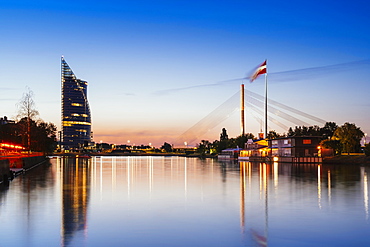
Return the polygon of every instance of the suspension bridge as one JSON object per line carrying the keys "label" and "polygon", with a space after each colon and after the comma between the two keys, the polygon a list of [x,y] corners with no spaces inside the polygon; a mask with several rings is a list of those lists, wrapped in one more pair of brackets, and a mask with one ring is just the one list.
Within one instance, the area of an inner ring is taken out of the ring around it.
{"label": "suspension bridge", "polygon": [[[231,116],[233,112],[240,111],[240,89],[222,104],[179,136],[178,136],[174,142],[175,145],[183,146],[185,141],[190,145],[196,145],[202,138],[208,132]],[[268,99],[267,118],[268,130],[273,130],[278,127],[286,131],[292,126],[303,126],[324,125],[327,121],[269,98]],[[363,70],[368,70],[370,63],[370,59],[332,65],[277,72],[269,74],[269,81],[274,83],[304,80],[310,79],[320,78],[330,74],[339,74],[345,72]],[[263,127],[265,112],[264,108],[265,104],[265,97],[249,90],[245,90],[245,104],[246,116],[255,120]],[[203,87],[210,87],[234,84],[234,86],[236,81],[240,82],[248,78],[246,77],[242,78],[232,79],[209,84],[205,84],[165,90],[156,93],[163,94],[185,90],[195,89]]]}
{"label": "suspension bridge", "polygon": [[[176,145],[183,145],[185,139],[189,145],[198,143],[206,133],[231,116],[233,112],[240,111],[240,90],[239,90],[222,104],[210,113],[179,136],[174,143]],[[277,126],[288,131],[290,125],[299,126],[323,125],[327,122],[325,120],[314,116],[304,112],[271,99],[268,99],[268,129],[272,130]],[[247,115],[253,117],[262,127],[264,116],[264,112],[263,112],[265,97],[248,90],[245,90],[245,106],[247,113]]]}

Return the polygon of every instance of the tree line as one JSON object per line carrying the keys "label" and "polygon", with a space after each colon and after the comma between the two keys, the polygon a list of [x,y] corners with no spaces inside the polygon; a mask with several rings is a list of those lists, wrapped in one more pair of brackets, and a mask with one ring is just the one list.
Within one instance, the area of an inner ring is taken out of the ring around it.
{"label": "tree line", "polygon": [[16,122],[0,125],[0,142],[20,145],[26,148],[26,150],[42,152],[46,153],[50,153],[54,151],[57,145],[56,138],[56,134],[57,130],[56,126],[52,123],[48,123],[41,120],[36,121],[32,120],[28,120],[27,118],[23,118]]}
{"label": "tree line", "polygon": [[23,94],[23,96],[17,105],[18,109],[17,121],[6,123],[0,125],[0,142],[19,145],[25,147],[29,151],[37,151],[47,153],[53,152],[57,145],[56,137],[57,127],[52,123],[45,122],[40,119],[37,119],[39,113],[36,109],[33,97],[33,92],[27,87],[27,92]]}
{"label": "tree line", "polygon": [[[361,140],[365,135],[363,131],[353,123],[347,122],[340,126],[339,126],[334,122],[327,122],[322,128],[316,125],[310,126],[295,126],[294,128],[290,127],[286,133],[278,133],[273,130],[268,133],[267,139],[274,139],[283,137],[306,136],[317,136],[321,138],[320,146],[334,150],[335,154],[348,153],[359,153],[364,151],[366,155],[370,155],[370,145],[366,144],[363,151],[361,148]],[[210,143],[208,140],[202,140],[197,146],[199,154],[203,155],[215,153],[219,153],[223,150],[229,148],[235,148],[239,147],[243,148],[248,139],[256,140],[257,139],[251,132],[244,135],[241,135],[235,138],[228,138],[227,131],[224,127],[220,135],[220,139]]]}

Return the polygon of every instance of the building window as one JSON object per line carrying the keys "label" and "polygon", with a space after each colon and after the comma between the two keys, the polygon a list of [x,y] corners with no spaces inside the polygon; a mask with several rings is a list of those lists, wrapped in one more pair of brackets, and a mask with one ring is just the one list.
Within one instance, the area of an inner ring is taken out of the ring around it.
{"label": "building window", "polygon": [[284,141],[284,145],[290,145],[291,143],[291,139],[285,139]]}
{"label": "building window", "polygon": [[303,139],[303,144],[311,144],[311,139]]}
{"label": "building window", "polygon": [[283,156],[291,156],[291,149],[290,148],[287,148],[283,149]]}

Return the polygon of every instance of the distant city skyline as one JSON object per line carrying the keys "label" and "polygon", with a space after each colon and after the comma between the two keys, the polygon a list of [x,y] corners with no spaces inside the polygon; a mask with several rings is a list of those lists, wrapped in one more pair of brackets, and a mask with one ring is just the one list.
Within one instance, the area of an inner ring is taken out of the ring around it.
{"label": "distant city skyline", "polygon": [[[0,68],[0,116],[16,117],[17,111],[16,105],[28,86],[34,93],[34,99],[41,118],[47,122],[54,122],[61,131],[60,57],[64,55],[78,77],[89,82],[88,94],[92,115],[94,141],[118,144],[150,144],[159,146],[166,142],[171,143],[183,133],[239,91],[240,83],[245,83],[247,90],[263,95],[264,85],[262,78],[252,83],[242,79],[231,80],[237,78],[245,78],[249,72],[266,59],[269,76],[269,98],[315,116],[341,125],[347,122],[354,123],[366,133],[370,133],[369,101],[370,83],[370,33],[366,31],[370,23],[370,3],[362,1],[341,2],[327,1],[313,1],[293,4],[271,1],[265,3],[232,1],[118,1],[114,0],[85,2],[81,0],[57,2],[42,0],[22,0],[1,3],[0,18],[2,37],[0,41],[0,54],[3,62]],[[201,138],[211,141],[218,139],[222,128],[226,128],[230,138],[240,134],[239,113],[233,112],[225,122],[217,124]],[[246,131],[257,135],[262,125],[249,115],[246,109]],[[271,124],[271,128],[281,133],[288,131]],[[279,73],[291,70],[291,74],[278,78]],[[330,65],[348,64],[333,70]],[[319,71],[305,69],[315,67],[323,69]]]}

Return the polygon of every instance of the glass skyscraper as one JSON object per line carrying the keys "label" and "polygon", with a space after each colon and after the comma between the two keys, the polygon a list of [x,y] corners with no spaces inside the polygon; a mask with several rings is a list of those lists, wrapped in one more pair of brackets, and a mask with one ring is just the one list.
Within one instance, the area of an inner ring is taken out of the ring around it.
{"label": "glass skyscraper", "polygon": [[91,140],[91,117],[89,105],[87,98],[87,82],[77,78],[63,57],[61,59],[61,72],[62,94],[62,98],[61,102],[62,106],[62,127],[61,144],[63,149],[66,150],[76,149],[87,145]]}

